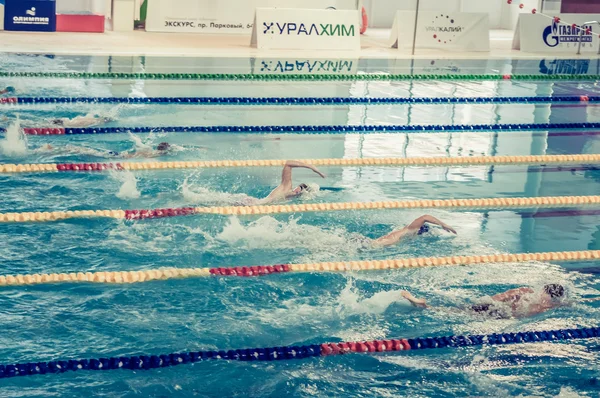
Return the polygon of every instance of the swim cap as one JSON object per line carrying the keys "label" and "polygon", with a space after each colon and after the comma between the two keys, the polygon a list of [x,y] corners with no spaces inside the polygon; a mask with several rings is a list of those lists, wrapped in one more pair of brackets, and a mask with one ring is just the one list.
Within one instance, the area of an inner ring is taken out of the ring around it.
{"label": "swim cap", "polygon": [[11,86],[7,86],[9,87],[6,87],[6,91],[9,93],[13,93],[15,92],[15,88]]}
{"label": "swim cap", "polygon": [[166,142],[161,142],[157,147],[156,149],[159,151],[166,151],[170,149],[170,144]]}
{"label": "swim cap", "polygon": [[425,233],[429,232],[429,226],[427,224],[423,224],[420,228],[418,232],[418,235],[421,235]]}
{"label": "swim cap", "polygon": [[113,156],[118,156],[119,154],[118,152],[114,151],[110,151],[109,150],[108,155]]}

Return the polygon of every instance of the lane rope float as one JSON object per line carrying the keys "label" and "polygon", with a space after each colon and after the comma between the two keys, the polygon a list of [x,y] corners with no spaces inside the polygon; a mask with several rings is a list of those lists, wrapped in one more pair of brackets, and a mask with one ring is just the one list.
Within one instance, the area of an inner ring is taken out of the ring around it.
{"label": "lane rope float", "polygon": [[[23,128],[24,135],[68,135],[91,134],[148,133],[165,133],[170,132],[193,133],[266,134],[313,134],[392,133],[418,132],[422,133],[449,132],[503,131],[517,131],[571,129],[595,129],[600,128],[600,123],[560,123],[504,124],[452,125],[282,125],[260,126],[168,126],[142,127],[99,127],[77,128],[57,128],[53,127]],[[6,128],[0,128],[0,132],[6,132]]]}
{"label": "lane rope float", "polygon": [[489,346],[584,339],[588,339],[600,337],[600,327],[585,328],[486,334],[415,338],[411,339],[401,338],[382,340],[326,343],[309,345],[300,345],[214,351],[196,351],[157,355],[147,355],[40,362],[20,363],[0,366],[0,378],[8,378],[20,376],[31,376],[41,374],[51,374],[82,370],[93,371],[103,371],[120,369],[137,370],[146,370],[201,362],[211,360],[260,361],[267,361],[301,359],[355,353],[378,353],[408,351],[427,349],[437,349],[489,345]]}
{"label": "lane rope float", "polygon": [[201,268],[163,268],[151,270],[130,271],[82,272],[40,274],[0,275],[0,286],[11,286],[34,285],[57,283],[85,283],[128,284],[172,279],[197,278],[213,276],[218,277],[246,277],[261,276],[284,273],[308,273],[375,271],[399,269],[445,266],[477,265],[505,263],[544,262],[596,261],[600,260],[600,250],[590,250],[586,251],[478,255],[412,258],[379,260],[346,261],[297,264],[282,264],[262,266],[248,266]]}
{"label": "lane rope float", "polygon": [[559,196],[557,197],[510,198],[453,199],[435,200],[415,200],[363,202],[312,203],[308,204],[270,205],[242,206],[168,208],[136,210],[82,210],[68,211],[0,213],[0,223],[45,222],[69,219],[92,218],[106,218],[136,220],[162,218],[200,214],[225,215],[258,215],[306,212],[391,209],[457,208],[464,209],[534,208],[564,207],[600,204],[600,196]]}
{"label": "lane rope float", "polygon": [[198,73],[132,73],[110,72],[19,72],[12,71],[0,71],[0,77],[9,78],[38,78],[67,79],[119,79],[142,80],[189,80],[232,81],[403,81],[422,80],[426,81],[437,80],[464,80],[483,81],[506,80],[535,81],[593,81],[600,80],[600,75],[586,74],[545,75],[539,74],[456,74],[391,74],[382,72],[370,73],[361,72],[357,74],[255,74],[248,73],[228,74]]}
{"label": "lane rope float", "polygon": [[488,104],[558,103],[600,102],[600,96],[581,96],[503,97],[363,97],[359,98],[347,97],[8,97],[0,98],[0,104],[65,104],[82,103],[99,104],[103,103],[114,104],[174,104],[207,105],[352,105],[407,104]]}
{"label": "lane rope float", "polygon": [[[360,158],[300,159],[298,160],[316,166],[341,166],[345,167],[364,166],[470,166],[493,165],[523,165],[572,164],[595,164],[600,163],[600,154],[584,154],[580,155],[542,155],[520,156],[484,156],[462,157],[425,157],[403,158]],[[102,163],[92,163],[0,164],[0,173],[58,172],[79,172],[90,171],[97,172],[115,170],[128,170],[133,171],[146,170],[213,168],[260,167],[283,167],[287,160],[283,159],[268,159],[266,160],[214,160],[210,161],[134,162]]]}

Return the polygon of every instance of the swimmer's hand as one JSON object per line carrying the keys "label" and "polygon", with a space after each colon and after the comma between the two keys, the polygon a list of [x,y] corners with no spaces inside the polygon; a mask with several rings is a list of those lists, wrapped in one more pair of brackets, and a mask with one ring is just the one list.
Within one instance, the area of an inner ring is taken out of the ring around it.
{"label": "swimmer's hand", "polygon": [[314,170],[317,174],[323,178],[326,178],[326,175],[317,169],[315,167],[315,170]]}
{"label": "swimmer's hand", "polygon": [[446,231],[454,234],[457,235],[457,232],[453,228],[448,225],[444,223],[443,222],[440,226]]}
{"label": "swimmer's hand", "polygon": [[413,296],[412,294],[407,291],[402,290],[400,293],[402,297],[409,301],[413,306],[421,308],[427,308],[426,300],[422,299],[418,299]]}

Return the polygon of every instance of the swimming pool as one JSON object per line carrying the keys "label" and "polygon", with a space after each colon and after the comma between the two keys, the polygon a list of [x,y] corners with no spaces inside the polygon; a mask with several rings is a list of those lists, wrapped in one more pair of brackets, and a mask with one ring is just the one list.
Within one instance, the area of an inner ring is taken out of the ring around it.
{"label": "swimming pool", "polygon": [[[49,284],[1,287],[2,326],[0,364],[79,358],[90,358],[382,339],[524,331],[597,326],[598,305],[579,303],[525,319],[491,319],[451,310],[512,287],[563,283],[573,299],[600,294],[593,262],[532,262],[459,267],[434,267],[371,272],[281,274],[252,278],[191,278],[131,284]],[[244,216],[195,215],[147,220],[73,219],[53,222],[0,224],[0,254],[4,267],[2,275],[46,273],[146,270],[164,267],[217,267],[441,256],[585,250],[600,249],[600,206],[559,208],[464,209],[359,210]],[[178,150],[158,160],[291,159],[600,154],[598,135],[593,129],[497,130],[346,134],[241,134],[169,133],[27,136],[27,151],[11,127],[18,115],[22,127],[47,127],[50,119],[96,113],[116,118],[107,127],[179,126],[402,125],[462,125],[600,122],[600,106],[588,102],[560,103],[323,105],[71,104],[0,105],[10,139],[3,140],[0,163],[60,163],[129,161],[108,156],[108,151],[123,152],[168,140]],[[64,396],[102,393],[108,396],[404,396],[598,395],[597,340],[507,346],[446,349],[372,355],[354,355],[271,362],[212,361],[147,371],[71,372],[0,380],[3,396]],[[278,167],[227,168],[93,173],[29,173],[0,175],[0,213],[66,210],[145,209],[233,205],[244,195],[264,197],[280,182]],[[550,74],[540,81],[226,81],[95,79],[0,78],[0,87],[11,85],[24,97],[337,97],[341,98],[587,96],[600,95],[595,81],[558,81]],[[399,167],[388,166],[324,167],[325,181],[306,170],[294,170],[293,181],[319,185],[325,189],[294,200],[293,204],[471,198],[498,198],[597,195],[600,171],[595,165],[514,165]],[[278,60],[216,59],[100,59],[4,55],[0,70],[103,72],[107,67],[120,72],[213,72],[247,73],[249,65],[268,65],[263,73],[277,71]],[[448,61],[440,67],[424,61],[409,70],[413,73],[540,73],[540,65],[574,73],[597,68],[597,60],[558,67],[553,61],[525,63],[498,61]],[[423,237],[384,249],[364,249],[355,237],[377,238],[425,213],[440,218],[459,231],[456,237],[437,229]],[[347,73],[402,73],[410,67],[372,60],[353,63]],[[408,306],[398,294],[403,288],[441,308],[423,312]],[[57,150],[35,151],[48,143]]]}

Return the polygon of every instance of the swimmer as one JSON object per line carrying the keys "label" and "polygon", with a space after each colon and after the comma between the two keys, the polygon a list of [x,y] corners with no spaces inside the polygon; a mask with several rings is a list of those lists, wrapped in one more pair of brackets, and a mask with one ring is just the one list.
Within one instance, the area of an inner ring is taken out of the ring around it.
{"label": "swimmer", "polygon": [[437,225],[446,231],[456,235],[457,233],[453,228],[436,218],[429,215],[423,215],[415,220],[405,227],[399,230],[390,233],[374,240],[368,238],[361,235],[351,240],[366,248],[391,246],[396,244],[402,240],[422,235],[429,232],[429,224]]}
{"label": "swimmer", "polygon": [[0,95],[9,94],[14,94],[15,92],[15,88],[11,86],[9,86],[4,89],[0,90]]}
{"label": "swimmer", "polygon": [[173,152],[174,150],[173,146],[166,142],[161,142],[153,149],[150,148],[146,149],[141,149],[133,152],[119,153],[114,151],[110,151],[107,153],[111,156],[123,158],[151,158],[163,156],[167,155]]}
{"label": "swimmer", "polygon": [[81,155],[86,155],[98,157],[102,157],[105,156],[105,152],[82,146],[73,145],[69,144],[62,146],[58,147],[50,144],[44,144],[39,147],[33,150],[33,152],[38,153],[45,153],[52,154],[56,156]]}
{"label": "swimmer", "polygon": [[[539,314],[558,307],[566,305],[563,299],[565,296],[565,290],[563,286],[559,284],[549,284],[544,286],[539,295],[534,294],[535,292],[531,287],[521,287],[497,294],[491,297],[491,302],[470,305],[464,308],[467,311],[476,314],[480,314],[495,318],[527,317]],[[417,298],[407,291],[402,291],[400,294],[414,306],[420,308],[429,308],[426,300]]]}
{"label": "swimmer", "polygon": [[373,241],[373,246],[391,246],[406,238],[422,235],[425,233],[429,232],[429,228],[428,224],[438,225],[439,226],[446,231],[456,235],[457,233],[453,228],[436,218],[429,215],[423,215],[412,222],[407,226],[399,230],[392,232]]}
{"label": "swimmer", "polygon": [[147,157],[149,158],[163,156],[171,152],[172,148],[170,144],[163,142],[156,146],[155,150],[151,149],[128,153],[127,152],[121,153],[114,151],[108,151],[98,150],[86,147],[67,144],[66,146],[57,147],[50,144],[44,144],[33,151],[35,152],[43,153],[46,152],[50,152],[59,155],[61,154],[66,155],[78,154],[87,155],[98,157],[113,157],[124,158]]}
{"label": "swimmer", "polygon": [[300,195],[304,192],[309,192],[310,188],[307,184],[303,183],[294,188],[292,184],[292,168],[306,168],[311,170],[323,178],[327,177],[314,166],[298,161],[287,161],[284,166],[282,172],[281,182],[266,198],[260,199],[249,197],[236,204],[243,206],[269,204],[298,197]]}
{"label": "swimmer", "polygon": [[52,120],[51,122],[54,126],[70,128],[82,128],[95,126],[107,123],[114,121],[114,119],[107,117],[103,117],[99,115],[90,113],[84,116],[78,116],[71,119],[67,118],[60,118]]}

